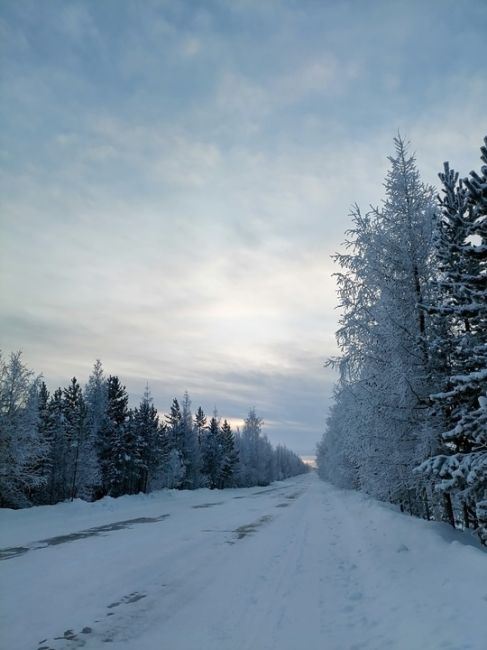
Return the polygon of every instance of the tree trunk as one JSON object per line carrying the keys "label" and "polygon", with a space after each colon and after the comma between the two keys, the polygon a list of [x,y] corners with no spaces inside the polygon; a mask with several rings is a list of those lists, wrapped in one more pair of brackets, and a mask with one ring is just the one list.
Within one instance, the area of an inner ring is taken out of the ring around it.
{"label": "tree trunk", "polygon": [[450,493],[445,492],[443,496],[445,513],[447,518],[448,523],[454,528],[456,528],[455,523],[454,513]]}
{"label": "tree trunk", "polygon": [[426,488],[423,491],[423,496],[424,514],[427,521],[431,520],[430,508],[429,507],[428,496]]}
{"label": "tree trunk", "polygon": [[78,439],[76,447],[76,451],[74,467],[72,484],[71,491],[71,501],[73,501],[75,496],[76,486],[77,473],[78,469],[79,456],[79,452],[80,440]]}

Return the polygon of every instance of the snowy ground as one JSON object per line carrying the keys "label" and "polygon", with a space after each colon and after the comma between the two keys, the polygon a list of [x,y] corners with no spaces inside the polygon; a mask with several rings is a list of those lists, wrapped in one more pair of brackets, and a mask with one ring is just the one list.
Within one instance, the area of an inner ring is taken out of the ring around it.
{"label": "snowy ground", "polygon": [[82,502],[18,511],[0,510],[0,614],[0,647],[10,650],[101,648],[144,650],[295,650],[317,648],[325,650],[485,650],[487,646],[487,554],[478,548],[461,543],[445,526],[411,519],[361,495],[340,491],[320,481],[314,473],[261,488],[222,491],[164,492],[87,504]]}

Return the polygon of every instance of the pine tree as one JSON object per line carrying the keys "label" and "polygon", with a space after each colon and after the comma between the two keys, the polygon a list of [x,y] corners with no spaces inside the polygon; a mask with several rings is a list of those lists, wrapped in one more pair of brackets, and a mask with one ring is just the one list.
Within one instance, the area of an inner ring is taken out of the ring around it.
{"label": "pine tree", "polygon": [[174,398],[170,408],[169,414],[165,416],[166,420],[166,427],[169,449],[169,455],[167,467],[167,487],[176,488],[182,488],[185,478],[186,469],[183,458],[184,436],[184,428],[182,412],[177,398]]}
{"label": "pine tree", "polygon": [[148,385],[147,385],[141,402],[139,408],[134,410],[132,427],[133,426],[137,449],[138,476],[137,491],[147,492],[149,488],[149,482],[151,477],[156,473],[160,466],[161,462],[161,450],[159,442],[159,432],[160,428],[158,415],[152,399]]}
{"label": "pine tree", "polygon": [[86,488],[81,479],[80,470],[86,460],[85,448],[87,433],[87,413],[81,387],[76,378],[73,377],[69,386],[63,390],[63,408],[67,446],[68,486],[68,496],[72,500],[77,496],[79,496],[80,488]]}
{"label": "pine tree", "polygon": [[49,402],[50,396],[45,382],[41,381],[39,385],[37,397],[37,406],[38,410],[37,423],[38,434],[44,451],[43,455],[39,459],[36,469],[42,479],[42,484],[32,492],[32,502],[37,505],[50,503],[49,492],[49,481],[52,470],[52,461],[53,431],[51,425],[49,410]]}
{"label": "pine tree", "polygon": [[67,466],[68,452],[68,445],[66,435],[66,431],[62,388],[57,388],[49,399],[47,410],[47,421],[46,425],[49,430],[49,436],[51,440],[49,455],[50,473],[47,484],[48,499],[48,503],[53,504],[66,499],[68,495],[68,470]]}
{"label": "pine tree", "polygon": [[165,416],[168,433],[171,439],[171,447],[178,449],[182,446],[180,441],[181,435],[181,429],[182,415],[180,406],[177,398],[174,398],[170,408],[169,414]]}
{"label": "pine tree", "polygon": [[219,474],[219,488],[233,487],[235,484],[235,474],[238,463],[238,454],[236,448],[234,435],[228,421],[225,419],[221,428],[221,436],[222,456]]}
{"label": "pine tree", "polygon": [[[487,544],[487,138],[481,150],[484,164],[480,176],[474,172],[464,181],[445,163],[443,173],[439,175],[443,185],[442,212],[437,243],[440,274],[436,281],[435,302],[426,308],[438,321],[447,322],[446,336],[435,344],[446,351],[441,391],[431,396],[436,409],[439,429],[439,452],[420,466],[420,473],[433,480],[435,486],[448,500],[452,494],[462,501],[464,526],[477,528],[481,538]],[[448,509],[450,521],[454,524],[453,508],[450,503]]]}
{"label": "pine tree", "polygon": [[215,411],[207,429],[204,433],[202,447],[202,472],[206,479],[208,486],[211,490],[220,487],[221,468],[223,459],[223,444],[219,420],[216,411]]}
{"label": "pine tree", "polygon": [[122,495],[126,482],[126,466],[128,453],[126,437],[129,417],[128,402],[128,397],[125,386],[123,386],[117,376],[109,376],[107,382],[107,418],[103,428],[99,446],[99,455],[102,478],[103,492],[114,496]]}
{"label": "pine tree", "polygon": [[148,487],[149,491],[166,487],[174,487],[175,483],[179,480],[180,470],[173,474],[171,452],[170,438],[167,426],[165,422],[159,420],[159,425],[155,434],[153,453],[151,457],[148,469]]}
{"label": "pine tree", "polygon": [[113,496],[117,496],[125,494],[134,494],[138,492],[142,489],[142,482],[145,471],[145,460],[146,446],[145,431],[141,430],[137,425],[137,410],[129,410],[127,420],[125,426],[120,431],[120,435],[115,438],[114,453],[115,478],[112,482],[112,488],[111,492]]}
{"label": "pine tree", "polygon": [[194,423],[197,431],[197,435],[198,443],[201,447],[202,442],[202,438],[203,432],[207,426],[207,419],[205,414],[201,406],[199,406],[194,418]]}
{"label": "pine tree", "polygon": [[108,419],[108,389],[101,361],[96,360],[84,390],[84,396],[87,414],[87,444],[89,457],[89,461],[86,473],[91,475],[86,480],[92,487],[91,489],[93,497],[99,496],[103,493],[102,482],[102,474],[100,465],[99,454],[100,449],[103,445],[103,440],[104,430],[107,425]]}
{"label": "pine tree", "polygon": [[185,489],[194,489],[200,486],[200,478],[201,462],[200,447],[198,441],[198,431],[193,422],[191,410],[191,402],[187,391],[185,392],[182,405],[181,430],[181,457],[185,468],[183,481],[181,487]]}

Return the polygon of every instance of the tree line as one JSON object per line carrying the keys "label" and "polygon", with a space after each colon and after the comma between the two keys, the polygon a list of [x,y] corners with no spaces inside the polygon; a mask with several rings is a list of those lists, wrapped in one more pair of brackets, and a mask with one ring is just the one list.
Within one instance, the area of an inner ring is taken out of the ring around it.
{"label": "tree line", "polygon": [[200,406],[193,415],[189,396],[186,392],[181,403],[174,398],[167,416],[159,417],[148,386],[137,408],[129,408],[129,395],[117,376],[105,376],[101,362],[97,360],[84,388],[74,377],[66,388],[59,388],[50,394],[42,378],[26,367],[19,351],[5,360],[0,355],[0,506],[16,508],[55,503],[76,498],[95,500],[108,495],[115,497],[164,488],[193,489],[205,486],[218,489],[268,484],[306,471],[306,466],[297,455],[282,445],[273,446],[262,432],[262,421],[251,408],[242,429],[234,432],[226,419],[222,420],[215,411],[209,419]]}
{"label": "tree line", "polygon": [[358,489],[395,504],[414,515],[448,522],[454,526],[474,529],[487,545],[487,136],[481,149],[482,169],[463,178],[446,163],[440,175],[441,194],[421,181],[414,156],[409,153],[408,144],[398,136],[385,183],[385,202],[363,214],[357,205],[352,210],[353,225],[347,232],[343,251],[333,256],[340,269],[336,275],[341,316],[336,335],[340,354],[327,362],[340,370],[326,429],[317,451],[318,469],[321,477],[343,487]]}

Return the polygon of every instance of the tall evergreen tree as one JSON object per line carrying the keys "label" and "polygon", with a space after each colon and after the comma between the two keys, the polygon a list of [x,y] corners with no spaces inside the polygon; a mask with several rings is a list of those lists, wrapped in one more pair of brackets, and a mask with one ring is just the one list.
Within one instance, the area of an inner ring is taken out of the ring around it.
{"label": "tall evergreen tree", "polygon": [[210,421],[209,425],[204,434],[202,448],[202,472],[210,489],[212,489],[220,487],[221,468],[224,454],[220,424],[216,411]]}
{"label": "tall evergreen tree", "polygon": [[238,464],[238,455],[235,444],[235,438],[231,427],[226,419],[225,419],[221,428],[221,439],[222,455],[219,474],[219,488],[233,487],[236,483],[236,477],[235,475]]}
{"label": "tall evergreen tree", "polygon": [[267,445],[267,440],[262,438],[262,426],[263,422],[261,418],[257,416],[255,409],[251,408],[245,421],[243,429],[238,439],[239,469],[239,484],[244,487],[256,485],[265,485],[269,480],[266,474],[265,469],[267,462],[266,456],[268,452]]}
{"label": "tall evergreen tree", "polygon": [[154,406],[148,385],[147,385],[139,407],[134,410],[133,420],[132,424],[134,432],[137,448],[138,474],[138,480],[137,491],[148,492],[150,478],[155,475],[161,464],[163,452],[160,443],[160,430],[159,419],[156,408]]}
{"label": "tall evergreen tree", "polygon": [[[447,350],[441,391],[431,396],[436,409],[439,429],[439,452],[421,465],[420,472],[434,481],[436,488],[447,496],[454,495],[462,501],[464,525],[477,528],[482,539],[487,544],[487,137],[481,151],[484,164],[480,174],[473,172],[463,183],[446,162],[440,178],[443,186],[443,195],[440,199],[442,212],[437,243],[440,274],[436,280],[435,303],[429,305],[428,311],[442,323],[447,322],[446,335],[435,346]],[[450,504],[449,513],[453,521],[453,509]]]}
{"label": "tall evergreen tree", "polygon": [[197,435],[198,443],[201,447],[202,442],[202,438],[203,432],[207,426],[207,418],[201,406],[199,406],[195,414],[194,421],[195,426],[197,431]]}
{"label": "tall evergreen tree", "polygon": [[[343,474],[352,472],[351,480],[371,494],[417,511],[421,482],[413,473],[413,467],[424,456],[423,429],[431,385],[431,364],[429,352],[429,323],[421,304],[427,299],[432,268],[432,233],[436,216],[433,190],[421,183],[414,157],[409,154],[406,143],[399,137],[395,139],[395,155],[389,158],[391,165],[385,182],[386,198],[382,207],[373,209],[364,217],[356,207],[353,212],[354,227],[348,232],[347,251],[334,257],[343,269],[338,276],[338,292],[343,312],[337,338],[342,354],[335,362],[340,367],[340,386],[336,393],[337,404],[329,424],[336,427],[337,419],[344,434],[335,443],[343,449],[333,457],[345,463]],[[333,467],[322,472],[334,475],[340,470]]]}
{"label": "tall evergreen tree", "polygon": [[51,425],[49,410],[49,402],[50,396],[46,385],[44,381],[40,381],[38,390],[37,399],[38,416],[37,417],[37,429],[44,452],[38,461],[38,465],[36,469],[43,478],[43,483],[33,490],[31,496],[33,504],[46,504],[50,503],[49,494],[49,480],[52,470],[52,461],[53,431]]}
{"label": "tall evergreen tree", "polygon": [[126,477],[126,466],[128,453],[126,437],[129,417],[128,402],[128,395],[125,387],[121,383],[117,376],[109,376],[107,382],[107,417],[103,428],[99,446],[99,454],[103,489],[104,493],[116,496],[123,494]]}
{"label": "tall evergreen tree", "polygon": [[168,461],[165,468],[166,482],[166,487],[177,488],[181,488],[185,479],[186,469],[183,458],[183,449],[184,429],[182,412],[177,398],[174,398],[170,408],[170,412],[166,416],[166,432],[169,450]]}
{"label": "tall evergreen tree", "polygon": [[185,392],[182,405],[181,432],[181,456],[184,467],[184,478],[181,487],[185,489],[194,489],[200,486],[200,478],[201,462],[200,447],[198,441],[198,433],[197,429],[193,423],[191,408],[191,402],[187,391]]}
{"label": "tall evergreen tree", "polygon": [[165,416],[168,432],[172,439],[172,446],[178,448],[181,446],[180,441],[181,434],[181,430],[182,414],[178,399],[174,398],[170,408],[170,412]]}
{"label": "tall evergreen tree", "polygon": [[63,410],[65,426],[65,433],[67,444],[67,460],[68,492],[67,496],[73,500],[79,493],[80,487],[86,488],[80,476],[83,463],[87,461],[86,455],[87,421],[87,413],[81,387],[76,378],[73,377],[70,384],[63,392]]}
{"label": "tall evergreen tree", "polygon": [[89,474],[91,475],[89,481],[92,486],[93,498],[103,493],[102,482],[102,474],[100,464],[99,453],[103,443],[104,430],[107,425],[108,419],[108,391],[107,382],[105,378],[102,364],[100,360],[96,360],[84,390],[84,396],[87,414],[87,447],[89,447]]}
{"label": "tall evergreen tree", "polygon": [[64,412],[63,395],[63,390],[59,387],[51,396],[48,403],[47,414],[47,426],[50,432],[51,444],[49,450],[49,461],[51,469],[47,484],[48,498],[48,503],[53,504],[63,500],[68,496],[68,474],[67,461],[69,456],[68,451],[68,445],[66,435],[66,425]]}

